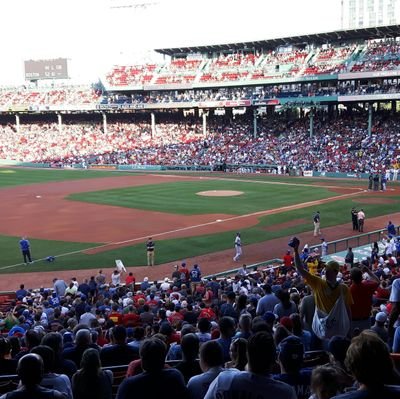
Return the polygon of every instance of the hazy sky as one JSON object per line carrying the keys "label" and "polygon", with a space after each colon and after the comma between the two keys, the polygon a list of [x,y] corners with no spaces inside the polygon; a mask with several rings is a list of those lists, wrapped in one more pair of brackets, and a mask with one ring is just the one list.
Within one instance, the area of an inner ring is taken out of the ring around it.
{"label": "hazy sky", "polygon": [[[1,47],[0,85],[23,83],[23,61],[27,59],[42,59],[64,57],[70,58],[70,75],[74,80],[92,82],[115,63],[133,61],[146,50],[157,48],[186,46],[217,43],[240,42],[307,33],[325,32],[340,29],[340,0],[198,0],[34,0],[0,0],[0,13],[2,20],[0,26]],[[116,6],[146,3],[155,3],[145,9],[138,7],[114,8]]]}

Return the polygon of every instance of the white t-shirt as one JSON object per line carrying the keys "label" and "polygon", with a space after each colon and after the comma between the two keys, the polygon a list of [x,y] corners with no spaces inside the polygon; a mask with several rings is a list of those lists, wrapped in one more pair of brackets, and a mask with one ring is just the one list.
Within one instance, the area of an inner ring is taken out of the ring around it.
{"label": "white t-shirt", "polygon": [[398,278],[394,280],[392,286],[389,301],[392,302],[400,302],[400,278]]}
{"label": "white t-shirt", "polygon": [[115,286],[120,284],[120,278],[121,274],[120,273],[114,274],[114,272],[111,276],[111,280],[113,285]]}

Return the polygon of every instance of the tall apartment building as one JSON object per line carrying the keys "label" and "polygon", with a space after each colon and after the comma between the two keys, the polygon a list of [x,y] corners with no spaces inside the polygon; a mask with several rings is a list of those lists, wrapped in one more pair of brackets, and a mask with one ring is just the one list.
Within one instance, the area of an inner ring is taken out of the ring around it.
{"label": "tall apartment building", "polygon": [[342,29],[353,29],[377,26],[399,24],[400,22],[400,0],[341,0],[341,23]]}

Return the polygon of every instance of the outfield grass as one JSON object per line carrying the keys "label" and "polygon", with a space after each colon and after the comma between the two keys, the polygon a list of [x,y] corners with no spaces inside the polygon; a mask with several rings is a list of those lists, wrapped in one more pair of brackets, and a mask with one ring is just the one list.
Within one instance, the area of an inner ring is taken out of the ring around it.
{"label": "outfield grass", "polygon": [[88,170],[68,170],[46,169],[34,169],[12,168],[0,168],[0,188],[38,183],[43,183],[70,180],[74,180],[98,178],[116,176],[129,175],[129,173],[104,171]]}
{"label": "outfield grass", "polygon": [[[73,200],[146,210],[188,215],[199,214],[211,214],[218,213],[238,215],[247,214],[256,212],[299,203],[322,199],[337,195],[337,194],[324,188],[312,189],[308,186],[299,186],[279,185],[253,181],[247,182],[214,180],[200,180],[198,181],[182,181],[165,184],[150,185],[72,194],[68,198]],[[229,190],[242,191],[243,195],[223,197],[203,196],[195,194],[202,191],[212,191],[215,190]]]}

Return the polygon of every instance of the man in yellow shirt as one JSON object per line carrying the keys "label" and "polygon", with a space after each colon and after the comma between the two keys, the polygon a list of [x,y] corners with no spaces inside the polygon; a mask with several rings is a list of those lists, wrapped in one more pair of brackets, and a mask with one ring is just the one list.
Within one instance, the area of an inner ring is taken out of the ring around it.
{"label": "man in yellow shirt", "polygon": [[303,264],[301,261],[298,250],[300,243],[298,239],[294,239],[293,245],[295,258],[295,265],[298,272],[305,280],[308,285],[312,288],[314,294],[316,306],[319,309],[328,314],[331,311],[339,297],[339,296],[343,294],[347,312],[350,320],[351,320],[351,312],[350,307],[353,302],[349,288],[344,284],[337,282],[337,276],[339,272],[339,264],[335,261],[328,262],[325,266],[326,278],[324,279],[312,274],[305,269]]}

